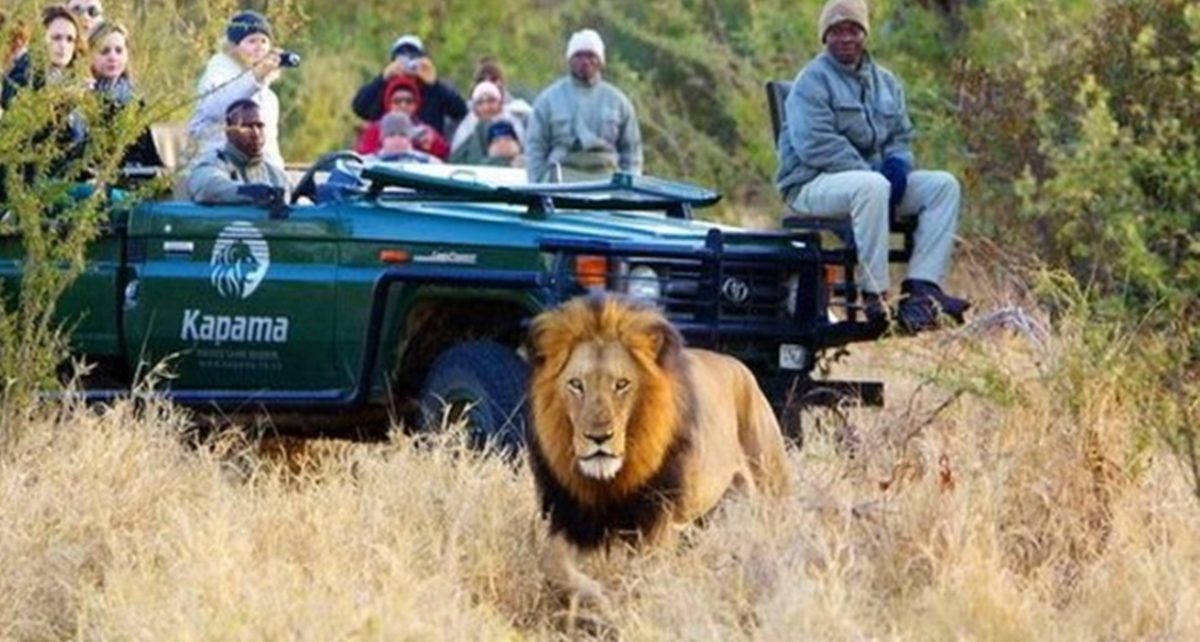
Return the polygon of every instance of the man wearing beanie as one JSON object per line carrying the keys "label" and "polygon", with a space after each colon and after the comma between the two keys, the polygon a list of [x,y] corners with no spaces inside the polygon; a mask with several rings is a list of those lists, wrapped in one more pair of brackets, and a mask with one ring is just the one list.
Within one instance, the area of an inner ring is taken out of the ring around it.
{"label": "man wearing beanie", "polygon": [[462,121],[469,111],[466,102],[453,86],[438,78],[436,67],[425,51],[423,42],[417,35],[405,34],[395,40],[390,49],[390,61],[381,72],[361,87],[356,93],[352,101],[352,110],[365,121],[376,121],[384,115],[383,99],[386,88],[396,77],[407,76],[417,81],[420,89],[420,109],[417,115],[420,121],[432,127],[443,138],[452,124]]}
{"label": "man wearing beanie", "polygon": [[278,97],[271,87],[280,74],[280,57],[273,45],[274,36],[272,28],[266,17],[256,11],[242,11],[232,16],[226,26],[222,50],[211,57],[197,86],[198,98],[194,112],[188,125],[188,134],[197,156],[222,148],[225,144],[225,118],[228,107],[239,100],[250,99],[258,105],[264,126],[264,156],[272,165],[284,166],[279,143],[279,127],[280,105]]}
{"label": "man wearing beanie", "polygon": [[888,295],[891,286],[888,261],[891,209],[900,217],[918,216],[915,245],[901,289],[897,318],[902,329],[912,332],[936,328],[943,317],[961,322],[969,302],[945,294],[940,287],[948,268],[960,206],[960,186],[955,178],[947,172],[917,170],[910,146],[913,132],[902,87],[893,74],[873,61],[865,46],[870,30],[866,0],[828,0],[820,14],[818,35],[825,48],[798,73],[787,96],[778,146],[779,164],[775,183],[792,210],[801,216],[850,218],[858,253],[867,319],[884,323],[890,314]]}
{"label": "man wearing beanie", "polygon": [[600,78],[606,58],[604,44],[597,31],[585,29],[571,35],[566,52],[570,73],[549,86],[536,99],[526,134],[526,169],[530,182],[549,182],[557,180],[580,180],[607,176],[618,170],[635,174],[641,174],[643,159],[642,144],[639,126],[632,104],[623,92]]}

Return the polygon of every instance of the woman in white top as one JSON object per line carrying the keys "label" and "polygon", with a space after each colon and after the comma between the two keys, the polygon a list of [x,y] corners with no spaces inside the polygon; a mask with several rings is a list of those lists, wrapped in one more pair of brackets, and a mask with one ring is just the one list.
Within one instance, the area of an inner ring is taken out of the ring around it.
{"label": "woman in white top", "polygon": [[[518,141],[524,142],[525,127],[532,111],[530,104],[525,100],[512,96],[507,89],[503,71],[496,59],[491,56],[484,56],[477,64],[474,80],[476,84],[472,92],[471,109],[455,131],[451,141],[451,151],[457,150],[465,144],[475,131],[480,121],[500,118],[511,122],[516,129]],[[481,108],[485,112],[491,109],[486,105],[481,105],[478,98],[486,100],[486,96],[493,93],[489,88],[480,92],[481,85],[496,87],[500,95],[500,113],[480,114]]]}
{"label": "woman in white top", "polygon": [[267,162],[282,167],[283,161],[279,145],[279,99],[270,86],[278,77],[281,64],[280,53],[272,48],[273,34],[272,27],[263,15],[254,11],[244,11],[237,14],[230,20],[222,50],[211,57],[197,86],[199,99],[187,129],[197,156],[225,144],[225,112],[229,105],[240,99],[251,99],[259,105],[260,115],[265,126],[263,156]]}

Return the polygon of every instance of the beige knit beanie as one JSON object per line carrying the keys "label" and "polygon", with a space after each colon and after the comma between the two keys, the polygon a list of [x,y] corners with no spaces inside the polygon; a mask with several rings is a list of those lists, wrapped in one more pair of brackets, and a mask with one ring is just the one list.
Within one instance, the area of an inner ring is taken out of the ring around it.
{"label": "beige knit beanie", "polygon": [[868,8],[865,0],[829,0],[825,5],[821,13],[819,21],[819,39],[824,42],[827,31],[834,25],[840,22],[849,21],[856,23],[869,35]]}

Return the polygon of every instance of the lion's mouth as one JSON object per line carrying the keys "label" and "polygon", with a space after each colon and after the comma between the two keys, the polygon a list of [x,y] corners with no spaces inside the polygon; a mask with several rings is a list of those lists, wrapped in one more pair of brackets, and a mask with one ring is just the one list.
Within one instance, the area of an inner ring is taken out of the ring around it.
{"label": "lion's mouth", "polygon": [[581,473],[588,477],[601,480],[610,480],[616,476],[623,464],[623,457],[617,456],[602,451],[598,451],[578,458],[578,466]]}

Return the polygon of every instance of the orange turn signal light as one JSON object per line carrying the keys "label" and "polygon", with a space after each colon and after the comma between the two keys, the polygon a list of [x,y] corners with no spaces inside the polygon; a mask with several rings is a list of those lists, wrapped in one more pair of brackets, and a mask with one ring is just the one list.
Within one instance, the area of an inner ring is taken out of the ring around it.
{"label": "orange turn signal light", "polygon": [[842,269],[840,266],[830,265],[824,265],[824,278],[826,286],[831,289],[841,281]]}
{"label": "orange turn signal light", "polygon": [[575,271],[577,280],[580,285],[589,288],[597,287],[604,288],[607,282],[608,263],[606,256],[580,255],[575,258]]}
{"label": "orange turn signal light", "polygon": [[381,250],[379,253],[379,260],[383,263],[393,264],[396,263],[405,263],[411,260],[411,256],[409,252],[402,250]]}

